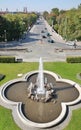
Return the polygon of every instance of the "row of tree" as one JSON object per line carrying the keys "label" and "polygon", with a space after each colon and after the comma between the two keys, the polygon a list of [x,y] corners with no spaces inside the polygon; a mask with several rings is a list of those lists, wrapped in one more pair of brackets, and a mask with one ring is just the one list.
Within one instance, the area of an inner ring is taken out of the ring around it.
{"label": "row of tree", "polygon": [[6,41],[19,40],[19,38],[21,38],[24,33],[27,32],[30,27],[35,23],[38,16],[36,16],[38,15],[34,13],[30,13],[24,14],[21,13],[17,14],[6,14],[2,16],[0,16],[0,43],[2,41]]}
{"label": "row of tree", "polygon": [[72,9],[65,11],[67,10],[60,10],[57,8],[53,8],[49,14],[46,10],[43,14],[44,17],[53,28],[55,31],[56,29],[56,32],[63,36],[64,39],[69,40],[73,40],[77,39],[79,42],[81,39],[81,3],[76,10],[76,8],[72,8]]}

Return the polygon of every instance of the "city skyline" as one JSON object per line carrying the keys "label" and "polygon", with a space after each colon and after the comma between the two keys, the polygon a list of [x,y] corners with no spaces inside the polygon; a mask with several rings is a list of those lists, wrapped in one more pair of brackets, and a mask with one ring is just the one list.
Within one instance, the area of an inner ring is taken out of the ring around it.
{"label": "city skyline", "polygon": [[77,8],[78,6],[81,2],[81,0],[76,0],[78,1],[74,0],[70,1],[72,0],[65,0],[67,1],[63,0],[52,0],[54,1],[50,0],[16,0],[18,1],[14,0],[14,1],[9,0],[5,1],[6,0],[0,0],[0,11],[5,11],[6,9],[6,8],[10,11],[15,11],[20,10],[18,11],[23,11],[23,8],[26,7],[27,7],[27,10],[30,11],[39,11],[37,12],[49,11],[50,12],[52,8],[59,8],[60,10],[64,9],[62,10],[67,10],[73,8]]}

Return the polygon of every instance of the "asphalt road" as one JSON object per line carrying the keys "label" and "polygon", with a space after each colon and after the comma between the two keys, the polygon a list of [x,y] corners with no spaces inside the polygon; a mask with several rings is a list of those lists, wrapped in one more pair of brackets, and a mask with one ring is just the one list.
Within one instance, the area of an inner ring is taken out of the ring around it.
{"label": "asphalt road", "polygon": [[[2,44],[0,44],[0,55],[9,55],[16,56],[16,58],[22,58],[24,62],[30,61],[30,62],[34,61],[38,61],[41,56],[43,59],[43,61],[66,61],[66,57],[69,56],[81,56],[81,46],[77,46],[75,50],[74,46],[69,46],[65,44],[65,42],[60,35],[59,35],[53,30],[52,29],[44,19],[42,18],[43,19],[39,19],[37,23],[33,26],[29,33],[27,33],[23,40],[19,42],[15,42],[14,40],[14,42],[4,43],[4,45]],[[51,40],[52,40],[55,42],[53,43],[47,42]],[[47,36],[47,33],[50,33],[50,36]],[[44,35],[47,38],[43,38]]]}

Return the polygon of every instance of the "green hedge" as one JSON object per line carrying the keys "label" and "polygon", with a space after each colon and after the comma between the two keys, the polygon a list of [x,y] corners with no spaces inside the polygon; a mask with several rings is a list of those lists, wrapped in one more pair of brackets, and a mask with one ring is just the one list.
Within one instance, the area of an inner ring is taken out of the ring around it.
{"label": "green hedge", "polygon": [[67,57],[67,60],[66,58],[67,63],[81,63],[81,57]]}
{"label": "green hedge", "polygon": [[0,63],[15,63],[15,57],[10,57],[4,56],[0,56]]}

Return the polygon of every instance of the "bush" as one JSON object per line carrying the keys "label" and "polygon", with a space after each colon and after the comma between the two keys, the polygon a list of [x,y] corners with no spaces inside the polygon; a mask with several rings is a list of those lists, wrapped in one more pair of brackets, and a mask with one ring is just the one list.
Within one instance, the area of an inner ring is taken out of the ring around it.
{"label": "bush", "polygon": [[5,75],[1,74],[0,75],[0,81],[5,78]]}
{"label": "bush", "polygon": [[67,63],[81,63],[81,57],[67,57],[67,60],[66,58]]}
{"label": "bush", "polygon": [[10,57],[4,56],[0,56],[0,63],[15,63],[15,57]]}
{"label": "bush", "polygon": [[14,61],[17,63],[19,63],[23,62],[23,59],[22,58],[18,58]]}

